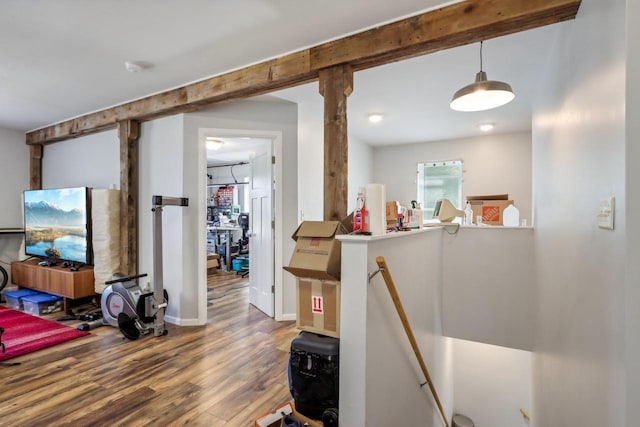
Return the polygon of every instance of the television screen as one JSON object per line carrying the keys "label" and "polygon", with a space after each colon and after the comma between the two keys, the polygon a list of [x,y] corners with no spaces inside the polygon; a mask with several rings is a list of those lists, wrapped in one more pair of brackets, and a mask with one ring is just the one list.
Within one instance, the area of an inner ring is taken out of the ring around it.
{"label": "television screen", "polygon": [[88,188],[84,187],[72,188],[36,190],[28,190],[24,192],[25,242],[25,251],[27,255],[87,264],[91,264],[90,201],[90,193]]}

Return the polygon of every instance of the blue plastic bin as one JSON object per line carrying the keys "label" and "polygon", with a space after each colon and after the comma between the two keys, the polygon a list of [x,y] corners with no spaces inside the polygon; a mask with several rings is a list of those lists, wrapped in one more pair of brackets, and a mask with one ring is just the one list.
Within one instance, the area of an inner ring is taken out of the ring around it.
{"label": "blue plastic bin", "polygon": [[40,293],[35,295],[29,295],[22,298],[24,309],[25,312],[33,315],[41,315],[61,311],[63,307],[63,301],[61,297],[44,293]]}
{"label": "blue plastic bin", "polygon": [[249,264],[249,259],[247,258],[242,257],[238,257],[232,260],[233,271],[243,271],[243,268],[248,268]]}
{"label": "blue plastic bin", "polygon": [[3,292],[3,294],[9,307],[16,310],[23,310],[24,308],[22,298],[26,296],[29,296],[41,293],[30,289],[17,289],[19,290]]}

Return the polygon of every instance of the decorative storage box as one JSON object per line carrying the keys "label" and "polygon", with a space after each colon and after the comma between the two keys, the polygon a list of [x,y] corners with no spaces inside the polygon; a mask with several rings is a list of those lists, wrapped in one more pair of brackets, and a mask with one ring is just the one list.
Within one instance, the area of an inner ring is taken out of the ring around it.
{"label": "decorative storage box", "polygon": [[24,310],[22,298],[26,296],[30,296],[32,295],[39,294],[39,292],[29,289],[17,289],[19,290],[4,292],[3,294],[6,300],[9,307],[16,310]]}
{"label": "decorative storage box", "polygon": [[22,298],[24,309],[25,312],[33,315],[41,315],[61,311],[63,307],[63,301],[61,297],[53,295],[41,293],[34,295],[29,295]]}

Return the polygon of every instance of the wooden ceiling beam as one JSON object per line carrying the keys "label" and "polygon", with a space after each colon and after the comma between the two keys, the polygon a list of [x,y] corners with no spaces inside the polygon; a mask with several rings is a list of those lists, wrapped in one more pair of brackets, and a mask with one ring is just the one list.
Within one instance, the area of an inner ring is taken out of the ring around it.
{"label": "wooden ceiling beam", "polygon": [[329,67],[341,63],[349,63],[354,70],[366,69],[409,58],[465,45],[556,23],[575,18],[582,0],[468,0],[463,2],[422,14],[323,44],[312,49],[311,55],[312,67],[318,69]]}
{"label": "wooden ceiling beam", "polygon": [[199,110],[220,102],[250,97],[318,80],[320,70],[342,64],[350,64],[354,70],[360,70],[500,36],[551,24],[575,18],[580,5],[581,0],[468,0],[462,2],[336,40],[184,86],[107,109],[85,115],[27,133],[26,142],[30,145],[42,145],[115,128],[118,122],[125,120],[145,121],[174,114]]}

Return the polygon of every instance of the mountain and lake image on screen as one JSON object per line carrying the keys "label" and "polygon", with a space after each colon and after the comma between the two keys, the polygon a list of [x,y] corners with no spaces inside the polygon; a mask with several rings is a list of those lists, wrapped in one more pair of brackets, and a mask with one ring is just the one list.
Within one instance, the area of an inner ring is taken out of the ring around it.
{"label": "mountain and lake image on screen", "polygon": [[25,238],[25,251],[27,255],[63,260],[81,263],[89,263],[88,235],[89,231],[88,222],[89,216],[87,210],[88,189],[84,187],[74,188],[38,190],[28,190],[24,192]]}

